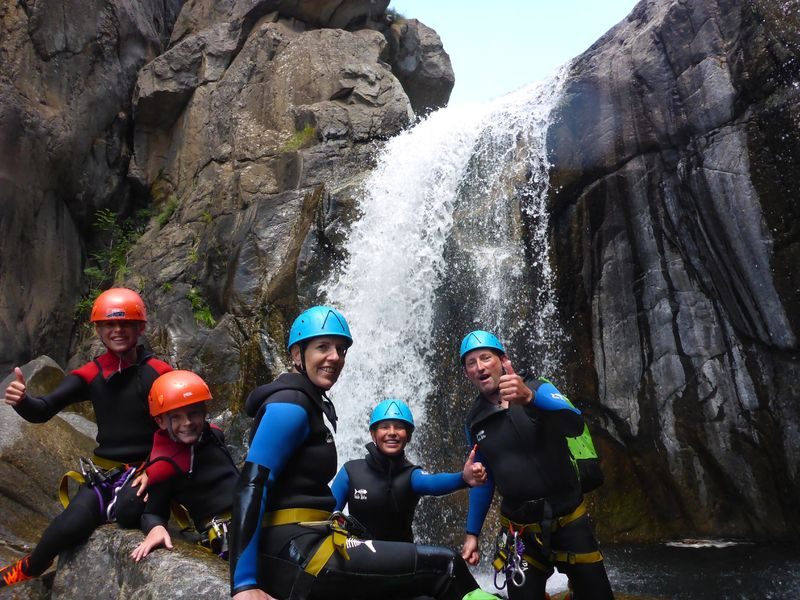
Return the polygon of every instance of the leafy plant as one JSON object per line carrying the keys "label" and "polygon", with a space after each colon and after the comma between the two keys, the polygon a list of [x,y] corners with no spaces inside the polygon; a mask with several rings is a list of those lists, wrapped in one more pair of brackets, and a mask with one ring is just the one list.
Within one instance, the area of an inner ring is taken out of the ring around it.
{"label": "leafy plant", "polygon": [[209,328],[213,328],[216,324],[216,322],[207,303],[198,290],[192,286],[186,296],[191,303],[193,314],[197,322],[204,325]]}
{"label": "leafy plant", "polygon": [[128,256],[131,249],[144,231],[151,214],[148,209],[141,209],[131,216],[121,220],[116,213],[109,209],[100,209],[95,212],[92,227],[98,235],[88,256],[89,264],[83,271],[89,290],[76,305],[75,316],[80,321],[87,321],[94,301],[103,289],[122,283],[128,273]]}

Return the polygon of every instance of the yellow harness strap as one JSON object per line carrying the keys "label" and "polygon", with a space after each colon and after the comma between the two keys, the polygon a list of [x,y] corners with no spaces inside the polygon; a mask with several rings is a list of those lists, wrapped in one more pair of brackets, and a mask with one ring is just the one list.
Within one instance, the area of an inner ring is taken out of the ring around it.
{"label": "yellow harness strap", "polygon": [[[562,528],[578,519],[586,514],[586,503],[584,499],[573,512],[553,520],[552,525],[552,531]],[[530,531],[541,534],[542,530],[540,523],[530,523],[524,524],[513,522],[501,514],[500,520],[501,526],[505,528],[510,528],[521,533],[525,531]]]}
{"label": "yellow harness strap", "polygon": [[[80,473],[76,471],[69,471],[62,476],[58,489],[59,500],[65,509],[70,503],[69,492],[69,480],[71,479],[82,485],[86,483],[84,476]],[[125,463],[118,462],[95,455],[92,455],[92,461],[95,465],[104,470],[109,470],[124,465]]]}
{"label": "yellow harness strap", "polygon": [[58,489],[59,500],[64,508],[67,508],[70,502],[69,493],[69,479],[76,481],[79,485],[83,485],[85,483],[85,479],[81,473],[74,471],[69,471],[62,476]]}
{"label": "yellow harness strap", "polygon": [[583,564],[601,562],[603,559],[602,553],[598,550],[593,552],[583,553],[559,552],[552,552],[553,561],[571,564]]}
{"label": "yellow harness strap", "polygon": [[346,548],[346,543],[348,536],[348,531],[335,520],[331,520],[331,512],[315,509],[295,508],[293,509],[283,509],[264,514],[262,522],[263,527],[271,527],[292,524],[311,527],[324,525],[330,529],[331,533],[323,539],[304,567],[304,571],[316,577],[334,553],[338,552],[348,561],[349,557]]}

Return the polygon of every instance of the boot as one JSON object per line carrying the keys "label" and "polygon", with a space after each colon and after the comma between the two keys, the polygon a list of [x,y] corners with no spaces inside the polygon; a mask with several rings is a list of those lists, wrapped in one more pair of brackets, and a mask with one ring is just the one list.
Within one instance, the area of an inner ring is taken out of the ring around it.
{"label": "boot", "polygon": [[26,573],[30,556],[28,555],[18,560],[18,561],[0,569],[0,588],[10,586],[34,578]]}

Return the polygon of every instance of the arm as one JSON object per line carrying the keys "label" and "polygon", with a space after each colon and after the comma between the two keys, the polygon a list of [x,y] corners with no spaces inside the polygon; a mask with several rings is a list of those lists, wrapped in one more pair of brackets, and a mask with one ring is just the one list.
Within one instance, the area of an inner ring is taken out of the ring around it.
{"label": "arm", "polygon": [[[53,392],[43,397],[34,397],[25,393],[25,386],[23,377],[21,391],[19,387],[21,371],[17,375],[17,380],[10,385],[6,392],[6,402],[12,405],[17,413],[26,420],[33,423],[41,423],[46,422],[68,405],[88,399],[88,392],[86,383],[82,378],[74,374],[67,375]],[[9,401],[10,393],[13,400],[19,395],[19,399],[15,403]],[[16,394],[11,392],[12,386],[17,390]]]}
{"label": "arm", "polygon": [[269,490],[295,451],[308,436],[310,429],[307,414],[300,405],[286,403],[274,403],[268,405],[254,437],[238,482],[234,491],[233,514],[231,525],[230,566],[232,595],[258,588],[257,570],[258,566],[258,548],[261,529],[261,522],[267,501]]}
{"label": "arm", "polygon": [[584,426],[584,422],[579,410],[573,406],[569,400],[549,381],[540,379],[530,383],[534,393],[531,405],[535,408],[551,413],[552,421],[556,427],[561,430],[564,435],[571,437],[580,435]]}
{"label": "arm", "polygon": [[467,487],[461,472],[449,473],[441,473],[431,474],[424,472],[422,469],[418,468],[412,472],[411,481],[411,487],[413,492],[420,496],[430,495],[433,496],[440,496],[448,494]]}
{"label": "arm", "polygon": [[[336,475],[331,485],[331,490],[336,500],[335,511],[341,511],[347,503],[347,500],[350,487],[349,475],[344,465]],[[413,486],[413,477],[412,479],[412,488]]]}

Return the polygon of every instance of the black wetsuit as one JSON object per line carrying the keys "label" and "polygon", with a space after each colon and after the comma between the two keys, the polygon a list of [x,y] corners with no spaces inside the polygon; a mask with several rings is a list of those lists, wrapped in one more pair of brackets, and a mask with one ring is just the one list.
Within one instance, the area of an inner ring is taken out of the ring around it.
{"label": "black wetsuit", "polygon": [[[184,472],[176,463],[174,476],[147,488],[148,499],[144,513],[141,518],[141,527],[144,534],[159,525],[166,527],[170,514],[171,501],[176,501],[186,508],[196,528],[201,531],[213,517],[220,517],[230,513],[234,488],[238,479],[239,473],[224,443],[224,436],[221,430],[206,424],[205,430],[197,443],[190,447],[175,441],[176,446],[184,446],[191,454],[189,472]],[[155,437],[166,437],[166,432],[160,430]]]}
{"label": "black wetsuit", "polygon": [[449,549],[347,537],[346,550],[348,559],[335,550],[315,577],[303,568],[329,533],[325,528],[291,524],[261,527],[264,513],[273,514],[280,509],[310,509],[333,511],[335,500],[327,484],[336,472],[336,452],[332,435],[322,418],[325,412],[335,424],[335,416],[330,405],[304,375],[284,374],[271,384],[257,388],[247,400],[247,413],[256,417],[252,442],[235,497],[231,533],[231,573],[232,593],[259,588],[282,600],[365,600],[403,598],[425,594],[441,600],[458,600],[478,587],[460,556]]}
{"label": "black wetsuit", "polygon": [[[526,584],[520,588],[509,583],[508,590],[510,600],[538,600],[544,598],[546,581],[555,567],[568,576],[574,589],[574,599],[607,600],[613,596],[588,516],[584,514],[562,526],[554,525],[559,519],[575,514],[583,499],[579,480],[571,459],[565,437],[581,435],[584,421],[575,409],[564,408],[543,410],[536,407],[537,394],[529,406],[500,408],[479,395],[466,419],[469,444],[478,443],[478,459],[486,466],[489,477],[487,484],[471,490],[467,532],[476,535],[480,532],[495,486],[502,497],[500,510],[503,517],[516,524],[538,524],[546,533],[539,533],[526,529],[522,535],[526,553],[534,562],[526,567]],[[561,396],[552,385],[536,381],[527,383],[535,393]],[[591,562],[570,564],[569,554],[597,558]]]}
{"label": "black wetsuit", "polygon": [[415,511],[421,497],[446,495],[467,487],[461,472],[429,474],[407,460],[404,453],[394,456],[385,455],[378,450],[374,443],[370,442],[366,446],[368,453],[365,458],[348,461],[340,470],[331,486],[337,501],[337,510],[342,510],[347,505],[349,513],[363,525],[373,539],[414,542],[412,527]]}
{"label": "black wetsuit", "polygon": [[[159,375],[172,370],[168,364],[153,357],[152,353],[140,346],[137,350],[137,361],[133,364],[125,364],[115,354],[107,353],[67,375],[52,393],[40,398],[26,395],[15,410],[29,422],[39,423],[47,421],[64,408],[75,403],[88,400],[92,402],[98,426],[96,455],[115,462],[137,464],[145,460],[151,447],[153,434],[157,427],[149,413],[147,398],[151,385]],[[67,508],[48,526],[31,555],[25,574],[36,576],[44,572],[56,556],[64,550],[84,542],[98,526],[106,522],[106,515],[102,514],[95,490],[86,486],[81,486]],[[133,507],[128,507],[127,514],[135,514],[135,520],[127,526],[138,526],[138,519],[144,507],[142,502]]]}

